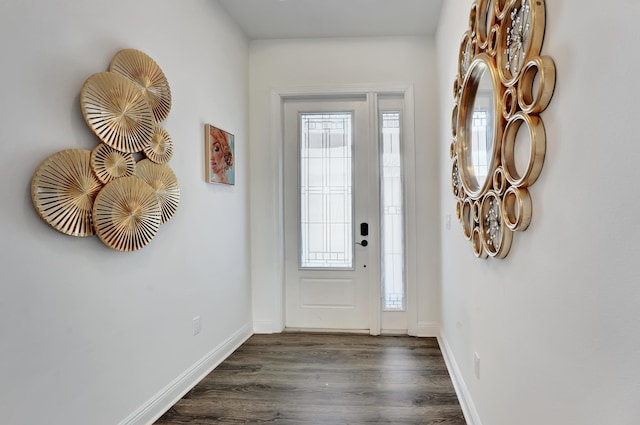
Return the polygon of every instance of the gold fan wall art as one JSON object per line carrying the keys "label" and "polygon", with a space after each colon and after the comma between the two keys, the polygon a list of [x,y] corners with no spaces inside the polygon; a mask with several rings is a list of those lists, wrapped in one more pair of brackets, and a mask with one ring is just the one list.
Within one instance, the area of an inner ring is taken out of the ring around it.
{"label": "gold fan wall art", "polygon": [[156,125],[150,144],[144,148],[144,154],[152,161],[159,164],[166,164],[171,158],[173,154],[173,143],[168,131],[159,125]]}
{"label": "gold fan wall art", "polygon": [[71,149],[53,154],[44,160],[37,169],[32,177],[31,191],[32,201],[37,212],[42,219],[53,228],[67,235],[84,237],[93,235],[92,210],[94,199],[103,185],[96,177],[91,169],[90,162],[91,150]]}
{"label": "gold fan wall art", "polygon": [[135,167],[135,161],[132,154],[123,153],[112,148],[104,143],[100,143],[91,153],[91,166],[98,179],[103,183],[107,183],[114,179],[133,175]]}
{"label": "gold fan wall art", "polygon": [[80,96],[81,108],[85,120],[88,125],[101,141],[115,149],[127,153],[140,152],[149,144],[154,131],[155,121],[151,108],[146,98],[136,86],[130,80],[123,76],[112,72],[102,72],[93,75],[87,79],[82,88]]}
{"label": "gold fan wall art", "polygon": [[[101,142],[92,150],[70,149],[56,153],[43,161],[34,173],[31,184],[32,202],[39,216],[54,229],[72,236],[89,236],[97,234],[102,242],[112,249],[125,252],[138,250],[149,244],[156,234],[160,225],[174,216],[179,204],[180,192],[176,176],[167,164],[173,153],[173,143],[167,130],[157,124],[168,116],[171,104],[171,94],[164,74],[155,62],[145,54],[134,49],[123,49],[111,60],[110,71],[93,74],[83,84],[80,94],[81,112],[88,126]],[[136,164],[136,160],[143,152],[147,158]]]}
{"label": "gold fan wall art", "polygon": [[171,105],[171,91],[165,75],[155,61],[143,52],[133,49],[123,49],[114,56],[108,69],[112,72],[120,74],[133,81],[138,88],[142,91],[152,109],[155,120],[159,123],[166,119],[170,111]]}
{"label": "gold fan wall art", "polygon": [[106,245],[116,250],[125,252],[139,250],[148,244],[156,234],[160,225],[162,211],[154,189],[142,180],[133,176],[120,178],[109,183],[100,191],[95,200],[93,208],[93,213],[96,233]]}
{"label": "gold fan wall art", "polygon": [[162,223],[167,222],[175,213],[178,207],[180,198],[180,192],[177,179],[172,170],[166,165],[160,164],[156,164],[147,159],[139,162],[136,165],[134,174],[152,187],[157,195],[162,211]]}

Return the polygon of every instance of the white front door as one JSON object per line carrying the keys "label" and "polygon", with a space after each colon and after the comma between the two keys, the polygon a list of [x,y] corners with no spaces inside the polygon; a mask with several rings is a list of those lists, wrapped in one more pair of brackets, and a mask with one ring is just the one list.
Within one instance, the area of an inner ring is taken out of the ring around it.
{"label": "white front door", "polygon": [[378,158],[377,135],[371,122],[376,119],[366,95],[357,98],[301,100],[289,99],[284,101],[284,195],[285,235],[285,324],[287,328],[363,331],[372,329],[378,316],[380,289]]}

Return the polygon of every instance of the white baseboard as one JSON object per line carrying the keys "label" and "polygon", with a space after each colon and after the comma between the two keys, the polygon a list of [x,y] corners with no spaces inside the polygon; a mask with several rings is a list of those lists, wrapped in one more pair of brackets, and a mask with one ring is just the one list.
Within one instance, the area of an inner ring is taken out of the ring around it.
{"label": "white baseboard", "polygon": [[273,334],[274,330],[273,321],[254,321],[253,324],[253,329],[254,333],[259,334]]}
{"label": "white baseboard", "polygon": [[410,329],[409,331],[411,336],[422,337],[438,337],[439,335],[440,327],[439,323],[421,322],[417,324],[416,329]]}
{"label": "white baseboard", "polygon": [[135,411],[122,421],[118,425],[148,425],[154,422],[199,382],[249,338],[253,333],[252,325],[248,324],[239,330],[200,360],[190,367]]}
{"label": "white baseboard", "polygon": [[451,349],[446,339],[443,335],[439,335],[438,340],[446,365],[452,380],[453,385],[459,400],[467,425],[482,425],[477,411],[474,404],[467,386]]}

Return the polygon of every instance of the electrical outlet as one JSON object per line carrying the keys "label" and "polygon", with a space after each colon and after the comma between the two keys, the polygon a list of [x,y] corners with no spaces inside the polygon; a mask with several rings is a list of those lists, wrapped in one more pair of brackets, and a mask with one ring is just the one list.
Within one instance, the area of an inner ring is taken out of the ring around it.
{"label": "electrical outlet", "polygon": [[474,351],[473,358],[474,372],[477,379],[480,379],[480,358],[478,353]]}
{"label": "electrical outlet", "polygon": [[199,334],[201,330],[201,316],[197,316],[193,318],[192,327],[193,325],[193,335],[195,336]]}
{"label": "electrical outlet", "polygon": [[448,230],[452,229],[451,228],[451,214],[446,214],[445,217],[445,228]]}

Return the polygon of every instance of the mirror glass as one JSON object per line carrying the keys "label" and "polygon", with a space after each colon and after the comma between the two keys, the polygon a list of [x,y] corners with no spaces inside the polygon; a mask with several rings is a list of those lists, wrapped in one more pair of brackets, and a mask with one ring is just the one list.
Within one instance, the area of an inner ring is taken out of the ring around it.
{"label": "mirror glass", "polygon": [[491,73],[485,62],[476,62],[468,82],[467,111],[465,123],[465,134],[463,151],[465,182],[472,192],[477,192],[485,186],[485,182],[491,178],[490,174],[492,170],[494,139],[495,111],[495,100],[493,82]]}

